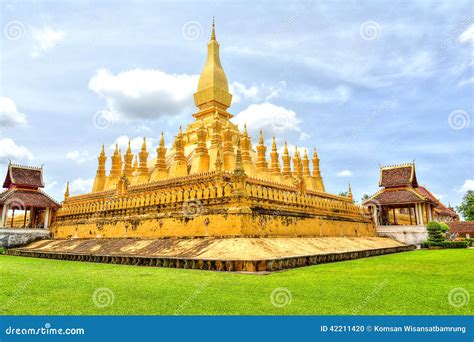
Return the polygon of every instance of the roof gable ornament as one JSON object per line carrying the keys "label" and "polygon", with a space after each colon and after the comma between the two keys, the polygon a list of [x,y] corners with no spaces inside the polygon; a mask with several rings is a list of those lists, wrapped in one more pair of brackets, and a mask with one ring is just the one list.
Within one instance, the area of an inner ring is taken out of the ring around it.
{"label": "roof gable ornament", "polygon": [[5,188],[18,187],[36,189],[44,187],[43,172],[43,166],[39,167],[26,166],[22,165],[14,164],[10,161],[8,165],[8,169],[3,186]]}
{"label": "roof gable ornament", "polygon": [[418,187],[416,176],[415,166],[414,161],[412,163],[408,163],[395,165],[385,166],[380,166],[380,177],[379,186],[387,188],[405,186]]}

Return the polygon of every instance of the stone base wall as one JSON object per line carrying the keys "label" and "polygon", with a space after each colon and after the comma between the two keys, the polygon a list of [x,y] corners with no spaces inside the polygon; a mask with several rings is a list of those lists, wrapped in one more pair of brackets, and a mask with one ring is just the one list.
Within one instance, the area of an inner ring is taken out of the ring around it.
{"label": "stone base wall", "polygon": [[414,245],[419,246],[428,239],[428,234],[426,226],[377,226],[376,229],[378,236],[391,238],[403,243],[410,245]]}
{"label": "stone base wall", "polygon": [[189,237],[202,237],[211,236],[218,237],[241,236],[322,236],[370,237],[376,235],[375,228],[372,222],[363,222],[341,218],[318,216],[280,216],[256,214],[212,214],[193,217],[153,217],[153,215],[145,215],[112,219],[93,219],[75,223],[71,222],[57,223],[52,229],[52,234],[54,238],[64,239],[69,238],[115,238],[119,237],[140,238]]}
{"label": "stone base wall", "polygon": [[204,270],[238,272],[272,272],[281,270],[327,263],[350,260],[413,250],[415,246],[400,246],[394,247],[354,251],[348,252],[332,253],[261,260],[236,260],[216,259],[210,260],[186,258],[171,258],[140,256],[131,256],[97,255],[42,251],[15,249],[7,251],[7,255],[30,257],[88,262],[120,264],[142,266],[194,269]]}
{"label": "stone base wall", "polygon": [[0,247],[5,248],[11,248],[20,247],[27,244],[37,240],[50,238],[50,231],[43,229],[24,229],[4,228],[0,228]]}

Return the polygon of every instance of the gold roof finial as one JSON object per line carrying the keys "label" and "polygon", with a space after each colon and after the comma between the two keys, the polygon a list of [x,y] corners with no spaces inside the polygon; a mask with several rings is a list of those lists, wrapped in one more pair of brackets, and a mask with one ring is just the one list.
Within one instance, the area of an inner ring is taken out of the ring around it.
{"label": "gold roof finial", "polygon": [[161,133],[159,146],[162,147],[166,146],[165,145],[164,133],[162,131]]}
{"label": "gold roof finial", "polygon": [[214,17],[213,15],[212,22],[212,27],[211,40],[216,40],[215,29],[215,24]]}
{"label": "gold roof finial", "polygon": [[138,155],[135,155],[134,157],[133,170],[134,172],[138,170],[139,165],[138,160],[139,159]]}
{"label": "gold roof finial", "polygon": [[286,140],[284,143],[284,154],[288,155],[289,151],[288,153],[288,148]]}
{"label": "gold roof finial", "polygon": [[64,195],[65,200],[66,199],[70,196],[69,185],[69,181],[67,181],[66,188]]}
{"label": "gold roof finial", "polygon": [[146,151],[147,147],[146,142],[146,137],[143,138],[142,149],[144,151]]}
{"label": "gold roof finial", "polygon": [[316,148],[314,148],[313,157],[313,159],[318,159],[318,156]]}
{"label": "gold roof finial", "polygon": [[262,129],[260,129],[259,144],[262,145],[264,144],[263,134]]}
{"label": "gold roof finial", "polygon": [[274,135],[272,138],[272,150],[276,151],[277,149],[275,137]]}
{"label": "gold roof finial", "polygon": [[221,64],[220,60],[219,45],[216,39],[214,20],[213,20],[211,38],[207,47],[207,60],[199,78],[198,87],[197,91],[194,96],[195,105],[200,109],[208,108],[210,101],[215,106],[225,109],[231,106],[232,96],[229,92],[229,88],[227,78]]}

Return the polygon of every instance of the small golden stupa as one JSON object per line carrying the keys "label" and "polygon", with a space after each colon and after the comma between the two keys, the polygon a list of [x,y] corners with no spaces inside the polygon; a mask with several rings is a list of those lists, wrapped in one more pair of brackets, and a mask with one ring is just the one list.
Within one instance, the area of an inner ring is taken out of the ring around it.
{"label": "small golden stupa", "polygon": [[167,150],[163,133],[156,151],[156,158],[150,161],[145,138],[137,161],[129,146],[123,157],[117,145],[111,159],[111,169],[107,175],[104,145],[98,159],[98,167],[91,193],[75,196],[66,195],[62,207],[58,212],[52,230],[54,238],[120,238],[124,237],[149,238],[175,237],[288,236],[375,236],[375,228],[369,217],[363,214],[358,206],[353,203],[351,193],[347,196],[338,196],[326,193],[319,166],[319,159],[315,148],[311,162],[306,150],[301,151],[296,148],[291,157],[285,142],[282,158],[282,168],[274,136],[267,161],[267,148],[264,142],[264,134],[261,130],[258,143],[254,148],[246,128],[242,131],[229,120],[234,116],[227,111],[232,101],[227,79],[220,61],[218,44],[213,23],[211,39],[208,44],[207,59],[199,79],[198,89],[194,96],[197,112],[193,114],[194,120],[184,130],[180,128],[171,148]]}

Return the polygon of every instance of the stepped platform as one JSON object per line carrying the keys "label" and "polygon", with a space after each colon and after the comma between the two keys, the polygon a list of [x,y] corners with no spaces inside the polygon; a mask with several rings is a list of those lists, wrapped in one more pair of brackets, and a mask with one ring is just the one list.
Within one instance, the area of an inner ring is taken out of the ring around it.
{"label": "stepped platform", "polygon": [[293,268],[368,257],[413,250],[416,246],[406,245],[390,238],[372,237],[280,237],[269,238],[237,237],[233,238],[188,238],[160,239],[81,239],[36,241],[26,246],[7,250],[8,255],[79,261],[147,266],[223,271],[252,272],[271,272]]}

